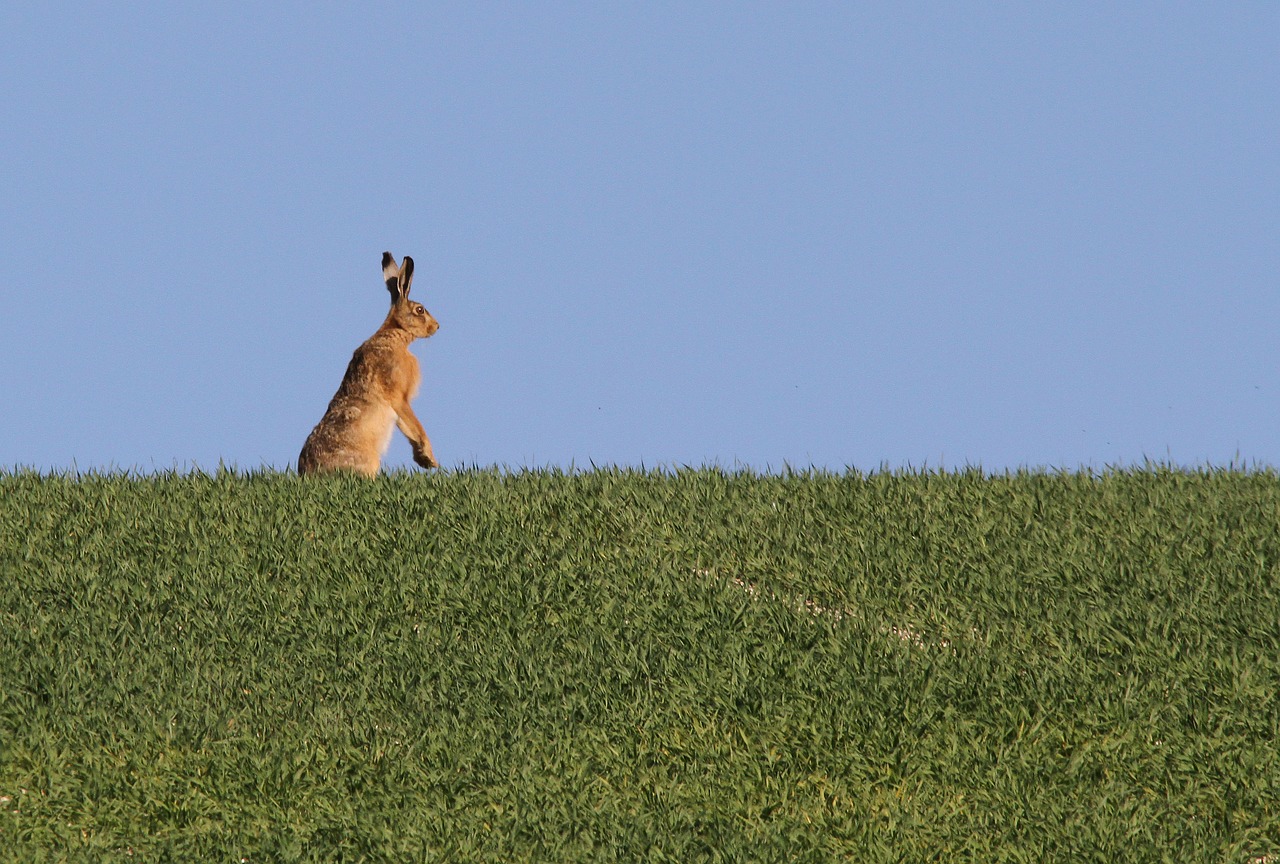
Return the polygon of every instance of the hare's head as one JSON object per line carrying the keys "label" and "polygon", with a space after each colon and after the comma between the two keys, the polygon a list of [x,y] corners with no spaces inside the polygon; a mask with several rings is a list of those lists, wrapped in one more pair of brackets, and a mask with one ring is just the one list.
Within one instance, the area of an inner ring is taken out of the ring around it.
{"label": "hare's head", "polygon": [[421,338],[429,337],[439,329],[439,323],[422,305],[409,299],[414,266],[412,258],[406,256],[398,267],[390,252],[384,252],[382,262],[384,277],[387,288],[391,295],[391,309],[387,319],[389,324]]}

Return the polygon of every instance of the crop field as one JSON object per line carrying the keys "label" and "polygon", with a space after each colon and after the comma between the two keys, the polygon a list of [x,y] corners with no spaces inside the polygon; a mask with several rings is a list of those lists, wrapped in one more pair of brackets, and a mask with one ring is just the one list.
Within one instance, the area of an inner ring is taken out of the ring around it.
{"label": "crop field", "polygon": [[0,861],[775,861],[1280,862],[1280,477],[1270,470],[1149,467],[1098,472],[791,472],[773,475],[715,469],[401,473],[370,480],[263,472],[60,476],[0,471]]}

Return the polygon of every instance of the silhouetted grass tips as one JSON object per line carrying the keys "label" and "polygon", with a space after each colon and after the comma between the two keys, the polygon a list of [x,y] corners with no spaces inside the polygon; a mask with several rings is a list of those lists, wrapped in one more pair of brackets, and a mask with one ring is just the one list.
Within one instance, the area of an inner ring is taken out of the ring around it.
{"label": "silhouetted grass tips", "polygon": [[1280,480],[1271,471],[1146,469],[1099,473],[794,473],[774,477],[717,470],[395,474],[371,480],[264,473],[72,477],[0,472],[0,860],[431,860],[1280,861]]}

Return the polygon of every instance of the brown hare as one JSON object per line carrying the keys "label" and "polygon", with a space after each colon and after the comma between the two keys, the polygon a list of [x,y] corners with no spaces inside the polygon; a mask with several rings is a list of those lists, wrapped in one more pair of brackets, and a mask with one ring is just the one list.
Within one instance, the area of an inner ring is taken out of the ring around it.
{"label": "brown hare", "polygon": [[419,363],[408,347],[415,339],[429,337],[437,331],[439,323],[421,304],[408,300],[414,268],[412,259],[406,256],[399,267],[389,251],[382,256],[383,275],[392,300],[389,313],[377,331],[354,352],[343,379],[323,417],[307,437],[297,462],[299,474],[346,470],[374,477],[379,471],[381,457],[389,445],[393,426],[397,426],[412,444],[414,462],[425,468],[438,468],[429,439],[409,403],[419,388],[421,377]]}

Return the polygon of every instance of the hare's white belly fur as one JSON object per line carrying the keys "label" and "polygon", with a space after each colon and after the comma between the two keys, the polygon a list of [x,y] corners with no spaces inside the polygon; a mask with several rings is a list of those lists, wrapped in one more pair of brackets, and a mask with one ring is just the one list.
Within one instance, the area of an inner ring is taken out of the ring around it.
{"label": "hare's white belly fur", "polygon": [[396,410],[388,404],[381,404],[377,407],[369,409],[370,417],[369,423],[371,427],[372,435],[378,444],[378,456],[385,456],[387,449],[392,443],[392,430],[396,429]]}
{"label": "hare's white belly fur", "polygon": [[379,457],[385,454],[389,447],[396,420],[396,414],[392,406],[385,404],[366,404],[359,409],[360,415],[356,423],[359,429],[356,437],[362,441],[374,442]]}

